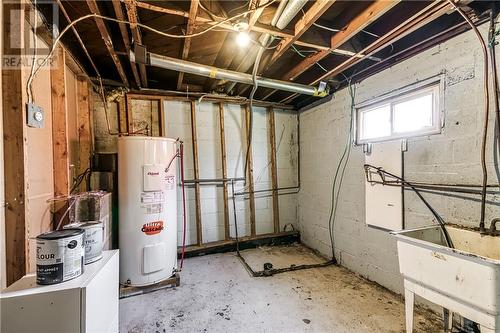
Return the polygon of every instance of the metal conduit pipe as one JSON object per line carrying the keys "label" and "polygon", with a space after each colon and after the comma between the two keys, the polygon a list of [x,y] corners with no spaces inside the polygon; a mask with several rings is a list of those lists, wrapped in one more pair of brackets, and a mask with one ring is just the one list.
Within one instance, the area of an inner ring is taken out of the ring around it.
{"label": "metal conduit pipe", "polygon": [[[153,66],[166,69],[203,76],[213,78],[220,79],[247,84],[253,84],[252,75],[229,70],[222,69],[179,59],[151,53],[147,52],[147,64]],[[320,85],[321,89],[312,86],[261,77],[257,77],[258,86],[307,95],[322,97],[328,94],[326,85]],[[133,62],[136,62],[135,53],[131,50],[130,57]]]}

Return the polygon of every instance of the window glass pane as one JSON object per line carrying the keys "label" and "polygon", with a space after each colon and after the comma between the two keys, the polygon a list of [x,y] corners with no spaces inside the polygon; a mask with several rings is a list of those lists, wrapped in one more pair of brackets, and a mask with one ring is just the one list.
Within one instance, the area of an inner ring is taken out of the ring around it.
{"label": "window glass pane", "polygon": [[390,112],[390,106],[391,105],[387,104],[373,109],[367,110],[362,110],[362,124],[361,139],[370,139],[383,137],[391,135]]}
{"label": "window glass pane", "polygon": [[433,94],[431,91],[429,94],[399,103],[394,104],[394,132],[398,133],[418,131],[418,130],[433,126]]}

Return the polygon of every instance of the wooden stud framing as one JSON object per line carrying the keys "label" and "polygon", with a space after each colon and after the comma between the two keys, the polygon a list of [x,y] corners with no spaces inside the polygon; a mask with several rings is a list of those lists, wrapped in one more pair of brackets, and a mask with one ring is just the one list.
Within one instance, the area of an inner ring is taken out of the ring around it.
{"label": "wooden stud framing", "polygon": [[[219,105],[219,114],[220,136],[221,147],[222,169],[222,178],[227,179],[227,164],[226,153],[225,130],[225,126],[224,103],[220,102]],[[224,211],[224,228],[225,240],[230,239],[229,216],[229,208],[228,183],[223,181],[223,189]]]}
{"label": "wooden stud framing", "polygon": [[165,118],[164,99],[160,97],[158,101],[159,105],[159,130],[160,136],[166,137],[167,135]]}
{"label": "wooden stud framing", "polygon": [[[128,31],[126,25],[123,23],[119,23],[119,27],[121,34],[125,46],[125,50],[129,55],[131,50],[130,39]],[[126,21],[125,20],[120,0],[112,0],[112,2],[115,14],[118,20]],[[136,64],[130,60],[130,66],[131,66],[135,82],[137,87],[141,87],[141,83],[139,75]]]}
{"label": "wooden stud framing", "polygon": [[[125,4],[128,18],[129,22],[133,24],[129,27],[131,28],[133,38],[136,43],[142,44],[142,37],[139,28],[136,24],[138,21],[138,17],[136,4],[136,0],[124,0]],[[144,64],[139,64],[139,69],[141,81],[143,87],[148,87],[147,80],[146,68]]]}
{"label": "wooden stud framing", "polygon": [[54,196],[67,196],[69,193],[69,174],[67,124],[65,86],[65,59],[63,47],[58,46],[55,52],[50,73],[51,83],[52,120],[53,157],[54,171],[53,169],[54,185]]}
{"label": "wooden stud framing", "polygon": [[[196,18],[199,5],[199,0],[191,0],[189,15],[186,30],[186,35],[191,35],[194,31],[196,22]],[[184,40],[182,52],[181,57],[182,60],[187,60],[191,44],[192,38],[185,38]],[[184,73],[179,71],[177,85],[177,90],[181,89]]]}
{"label": "wooden stud framing", "polygon": [[[111,37],[107,28],[104,22],[101,18],[96,17],[95,21],[100,33],[106,47],[112,59],[119,74],[121,79],[127,88],[129,84],[127,77],[119,59],[114,49]],[[95,0],[86,0],[91,12],[95,14],[101,14],[97,4]]]}
{"label": "wooden stud framing", "polygon": [[[193,156],[194,178],[199,180],[198,155],[197,135],[196,124],[196,101],[191,101],[191,123],[192,145]],[[196,182],[195,187],[195,194],[196,216],[197,242],[198,245],[202,245],[203,241],[201,215],[200,184]]]}
{"label": "wooden stud framing", "polygon": [[129,134],[134,132],[133,120],[132,109],[132,97],[130,94],[126,94],[126,105],[127,125],[127,131]]}
{"label": "wooden stud framing", "polygon": [[[92,151],[92,141],[90,129],[91,127],[90,118],[89,95],[89,86],[87,80],[79,78],[77,82],[77,91],[78,123],[79,156],[78,174],[83,173],[86,169],[90,168],[90,162]],[[83,183],[81,190],[86,190]]]}
{"label": "wooden stud framing", "polygon": [[277,188],[279,187],[278,180],[277,172],[276,149],[275,124],[275,115],[274,110],[271,106],[269,109],[268,107],[269,135],[270,145],[271,149],[270,156],[270,162],[272,182],[272,187],[273,191],[272,194],[273,210],[273,214],[274,232],[277,233],[280,231],[279,206],[279,198]]}
{"label": "wooden stud framing", "polygon": [[[253,158],[252,145],[250,145],[249,150],[248,158],[247,179],[249,196],[250,212],[251,236],[255,236],[256,234],[255,206],[254,183],[253,170]],[[245,113],[246,127],[247,134],[248,136],[251,130],[249,124],[250,116],[250,112],[253,112],[248,104],[245,109]]]}
{"label": "wooden stud framing", "polygon": [[[8,286],[26,274],[26,247],[25,202],[25,178],[24,164],[25,114],[23,94],[23,81],[21,68],[9,68],[5,65],[2,69],[2,95],[3,127],[4,153],[3,157],[4,169],[5,215],[5,236],[6,282]],[[8,45],[11,34],[18,34],[24,30],[24,14],[17,17],[11,14],[10,9],[21,10],[21,3],[3,4],[3,48],[4,55],[23,57],[23,49]],[[10,31],[15,26],[19,27],[17,31]]]}

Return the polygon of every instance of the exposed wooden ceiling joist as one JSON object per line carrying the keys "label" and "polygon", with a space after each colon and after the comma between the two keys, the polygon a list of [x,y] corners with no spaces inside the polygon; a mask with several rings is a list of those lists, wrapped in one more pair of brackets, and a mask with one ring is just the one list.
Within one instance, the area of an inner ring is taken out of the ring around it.
{"label": "exposed wooden ceiling joist", "polygon": [[[287,29],[281,30],[271,26],[255,22],[254,26],[250,30],[261,33],[268,33],[274,36],[284,38],[291,38],[294,36],[294,32]],[[142,2],[143,1],[136,1],[137,7],[166,14],[185,17],[189,17],[189,12],[175,9],[171,9]],[[203,13],[200,13],[196,18],[196,24],[218,25],[218,27],[232,31],[235,31],[232,23],[228,22],[221,24],[213,20]],[[329,45],[322,45],[315,43],[311,43],[304,41],[297,40],[294,44],[301,46],[321,50],[325,50],[329,49]]]}
{"label": "exposed wooden ceiling joist", "polygon": [[[198,12],[199,4],[199,0],[191,0],[187,26],[186,31],[186,35],[191,35],[194,31],[196,23],[196,17]],[[188,56],[191,44],[192,38],[185,38],[183,42],[183,47],[181,57],[182,60],[186,60]],[[182,86],[182,82],[184,77],[184,73],[179,71],[177,85],[177,90],[180,90]]]}
{"label": "exposed wooden ceiling joist", "polygon": [[[122,37],[126,52],[129,56],[131,50],[130,37],[126,25],[123,23],[119,23],[119,27],[120,31]],[[124,14],[121,5],[120,0],[112,0],[113,7],[114,9],[115,15],[118,20],[125,21]],[[138,71],[135,63],[130,60],[130,64],[134,78],[137,87],[141,87],[141,83]]]}
{"label": "exposed wooden ceiling joist", "polygon": [[[136,2],[135,0],[124,0],[126,8],[128,19],[131,24],[130,28],[131,28],[133,38],[136,43],[142,44],[142,37],[139,28],[136,24],[138,22],[138,18]],[[148,86],[147,78],[146,69],[144,64],[139,64],[139,69],[141,82],[144,88]]]}
{"label": "exposed wooden ceiling joist", "polygon": [[[258,9],[252,13],[251,13],[249,18],[248,23],[249,30],[252,30],[259,18],[262,14],[265,8],[260,8]],[[265,4],[271,0],[263,0],[261,1],[257,0],[253,0],[255,1],[251,1],[251,8],[249,9],[254,9],[260,6],[261,5]]]}
{"label": "exposed wooden ceiling joist", "polygon": [[293,36],[284,38],[280,43],[276,49],[270,60],[269,64],[272,64],[288,50],[316,21],[320,17],[324,14],[329,7],[336,1],[334,0],[317,0],[307,11],[303,17],[295,24]]}
{"label": "exposed wooden ceiling joist", "polygon": [[[377,0],[370,5],[358,15],[351,20],[341,31],[332,35],[330,49],[326,50],[322,50],[310,55],[288,71],[280,79],[285,81],[293,80],[330,54],[332,52],[348,41],[361,31],[380,18],[384,14],[399,3],[400,0],[389,1],[383,0]],[[273,90],[263,98],[266,99],[273,95],[277,90]]]}
{"label": "exposed wooden ceiling joist", "polygon": [[[122,81],[127,88],[129,83],[126,75],[122,65],[114,49],[111,37],[107,28],[104,22],[101,18],[95,17],[95,21],[100,33],[106,47],[114,63]],[[101,15],[100,11],[95,0],[87,0],[87,4],[89,8],[92,13]]]}
{"label": "exposed wooden ceiling joist", "polygon": [[[97,68],[85,45],[82,40],[80,35],[77,30],[75,26],[72,26],[71,28],[73,32],[84,52],[92,67],[94,71],[97,76],[100,76],[99,70]],[[57,0],[57,3],[61,11],[68,22],[68,24],[72,21],[60,0]]]}
{"label": "exposed wooden ceiling joist", "polygon": [[329,50],[323,50],[313,54],[302,60],[299,64],[295,66],[280,79],[285,80],[293,80],[312,66],[338,48],[379,18],[388,11],[399,3],[400,0],[389,1],[385,0],[377,0],[368,7],[353,19],[339,32],[334,34],[331,38],[331,45]]}
{"label": "exposed wooden ceiling joist", "polygon": [[[352,57],[322,75],[308,84],[314,85],[325,79],[331,78],[343,72],[373,54],[413,32],[448,12],[451,9],[449,3],[437,0],[432,3],[382,36],[359,52],[364,55],[362,58],[356,57]],[[298,96],[298,94],[293,94],[279,102],[286,103],[290,102]]]}

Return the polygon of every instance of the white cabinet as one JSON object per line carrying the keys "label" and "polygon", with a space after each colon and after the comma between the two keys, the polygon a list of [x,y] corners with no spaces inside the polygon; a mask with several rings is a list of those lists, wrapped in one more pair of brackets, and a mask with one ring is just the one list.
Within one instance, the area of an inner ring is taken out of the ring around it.
{"label": "white cabinet", "polygon": [[119,254],[118,250],[104,251],[102,259],[86,266],[83,275],[75,279],[63,283],[46,286],[36,285],[36,278],[34,274],[27,275],[4,290],[0,294],[1,325],[0,332],[5,333],[43,332],[52,333],[70,333],[74,332],[103,333],[118,332],[119,280]]}

